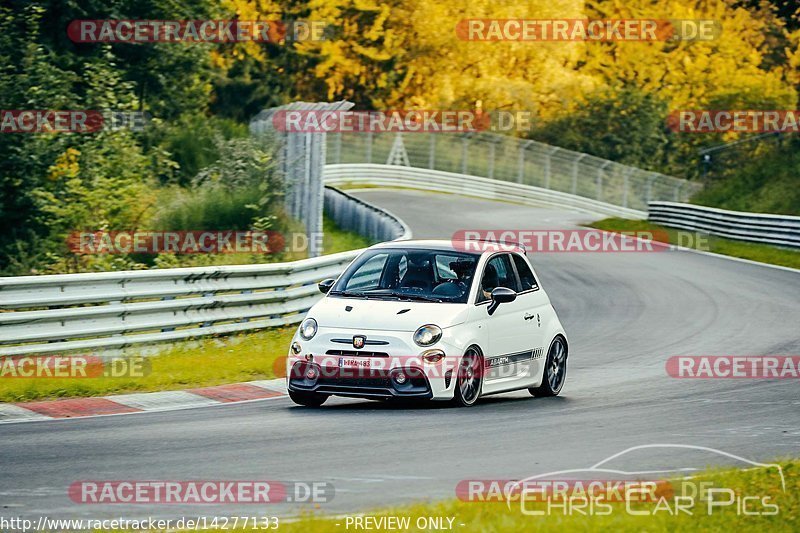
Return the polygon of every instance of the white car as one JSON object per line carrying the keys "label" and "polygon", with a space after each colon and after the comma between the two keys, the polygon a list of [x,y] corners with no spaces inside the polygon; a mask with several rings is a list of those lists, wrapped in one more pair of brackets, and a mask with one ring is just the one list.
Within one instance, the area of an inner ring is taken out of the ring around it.
{"label": "white car", "polygon": [[521,247],[505,245],[430,240],[380,243],[367,249],[349,265],[337,280],[327,279],[318,284],[325,297],[311,308],[295,334],[287,360],[287,382],[290,398],[300,405],[319,406],[331,395],[374,399],[415,398],[449,400],[460,406],[471,406],[482,396],[527,388],[535,396],[557,396],[565,383],[569,343],[558,317]]}

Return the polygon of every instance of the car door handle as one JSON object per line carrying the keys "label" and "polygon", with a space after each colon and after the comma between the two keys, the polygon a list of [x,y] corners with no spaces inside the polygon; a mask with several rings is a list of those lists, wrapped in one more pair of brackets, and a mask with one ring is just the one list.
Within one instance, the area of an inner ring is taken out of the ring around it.
{"label": "car door handle", "polygon": [[535,316],[535,315],[526,313],[524,316],[524,320],[530,320],[536,317]]}

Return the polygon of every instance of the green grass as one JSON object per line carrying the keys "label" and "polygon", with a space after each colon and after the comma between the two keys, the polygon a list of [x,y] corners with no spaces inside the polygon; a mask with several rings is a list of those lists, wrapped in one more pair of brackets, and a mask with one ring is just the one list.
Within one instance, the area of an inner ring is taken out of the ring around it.
{"label": "green grass", "polygon": [[[765,503],[778,505],[778,512],[773,516],[753,516],[737,515],[736,505],[714,508],[708,514],[705,496],[695,498],[694,505],[685,506],[693,515],[683,513],[670,516],[665,507],[654,513],[656,503],[631,503],[631,509],[642,512],[649,512],[648,516],[635,516],[627,512],[625,503],[611,503],[612,508],[607,516],[567,514],[562,510],[552,509],[549,515],[533,516],[522,513],[518,502],[508,508],[504,503],[461,502],[457,500],[438,503],[427,503],[367,513],[372,516],[393,516],[410,517],[413,525],[418,517],[452,517],[455,531],[511,532],[544,530],[559,531],[716,531],[724,532],[741,531],[798,531],[800,527],[800,460],[778,461],[783,468],[786,481],[786,492],[782,490],[777,470],[760,468],[751,470],[733,469],[709,470],[682,485],[681,480],[673,480],[674,494],[688,496],[689,482],[696,488],[702,482],[709,483],[711,487],[732,490],[740,497],[756,496],[760,500],[749,500],[749,510],[759,509],[767,511],[773,508],[761,507],[762,498],[769,498]],[[344,519],[307,516],[299,521],[281,524],[281,531],[346,532]],[[533,508],[547,513],[545,504],[530,504]],[[674,511],[674,500],[671,494],[666,501]]]}
{"label": "green grass", "polygon": [[[180,342],[171,346],[163,352],[147,358],[152,370],[144,377],[50,378],[26,378],[0,377],[0,402],[17,402],[72,397],[82,397],[124,393],[182,389],[280,377],[282,370],[282,358],[286,355],[296,326],[289,326],[250,333]],[[124,357],[136,357],[138,352],[129,350]]]}
{"label": "green grass", "polygon": [[[708,246],[701,246],[697,249],[711,252],[755,261],[800,269],[800,251],[782,248],[764,244],[749,243],[703,234],[704,242]],[[615,232],[654,231],[662,231],[669,235],[669,244],[676,244],[687,245],[687,241],[680,239],[679,235],[696,234],[689,232],[665,227],[650,223],[646,221],[615,218],[608,218],[589,224],[590,227]]]}
{"label": "green grass", "polygon": [[746,157],[747,151],[726,161],[724,156],[714,165],[720,167],[718,171],[712,173],[713,177],[704,189],[693,196],[691,202],[696,204],[712,206],[730,210],[791,215],[800,215],[800,141],[794,136],[787,136],[781,145],[776,146],[770,143],[762,143],[752,157]]}
{"label": "green grass", "polygon": [[344,230],[338,227],[332,219],[324,215],[323,222],[323,248],[324,254],[331,254],[356,249],[365,248],[374,243],[371,240],[358,234],[358,233]]}

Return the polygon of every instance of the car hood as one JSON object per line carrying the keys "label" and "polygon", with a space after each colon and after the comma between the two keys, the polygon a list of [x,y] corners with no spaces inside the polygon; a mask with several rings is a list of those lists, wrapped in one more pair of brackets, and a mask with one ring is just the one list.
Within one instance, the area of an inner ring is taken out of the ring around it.
{"label": "car hood", "polygon": [[308,316],[314,318],[320,327],[352,329],[364,330],[369,329],[389,331],[405,331],[412,332],[426,324],[433,324],[445,328],[465,322],[469,306],[465,304],[388,300],[329,297],[325,297],[309,311]]}

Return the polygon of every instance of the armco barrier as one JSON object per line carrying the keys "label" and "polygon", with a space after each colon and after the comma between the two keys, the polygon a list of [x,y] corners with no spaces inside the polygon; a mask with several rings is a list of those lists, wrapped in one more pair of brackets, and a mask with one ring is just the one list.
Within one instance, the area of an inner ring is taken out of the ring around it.
{"label": "armco barrier", "polygon": [[607,203],[584,197],[528,185],[456,173],[405,166],[374,164],[343,164],[339,165],[325,165],[324,170],[324,182],[329,185],[362,184],[389,187],[406,187],[460,194],[489,199],[503,200],[532,205],[545,205],[589,212],[595,214],[640,219],[646,218],[646,212]]}
{"label": "armco barrier", "polygon": [[697,231],[737,240],[797,248],[800,248],[800,217],[730,211],[715,208],[672,202],[650,202],[648,220],[661,225],[693,231]]}
{"label": "armco barrier", "polygon": [[[287,263],[224,266],[0,278],[0,311],[0,337],[0,356],[59,352],[70,350],[111,349],[137,343],[171,341],[213,334],[227,333],[297,323],[321,296],[316,285],[321,279],[338,276],[361,250],[356,250]],[[408,239],[411,235],[406,225],[390,213],[328,188],[325,195],[336,208],[334,219],[347,215],[370,229],[364,234],[385,239]]]}

